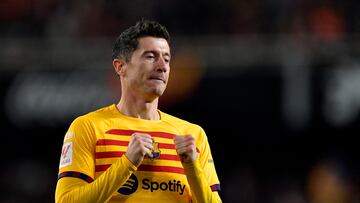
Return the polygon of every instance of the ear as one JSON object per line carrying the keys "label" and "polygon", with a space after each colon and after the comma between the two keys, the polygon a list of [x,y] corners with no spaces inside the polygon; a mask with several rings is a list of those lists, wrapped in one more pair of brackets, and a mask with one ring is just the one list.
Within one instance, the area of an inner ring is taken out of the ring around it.
{"label": "ear", "polygon": [[122,76],[125,74],[126,70],[126,62],[122,59],[114,59],[113,62],[113,66],[117,75]]}

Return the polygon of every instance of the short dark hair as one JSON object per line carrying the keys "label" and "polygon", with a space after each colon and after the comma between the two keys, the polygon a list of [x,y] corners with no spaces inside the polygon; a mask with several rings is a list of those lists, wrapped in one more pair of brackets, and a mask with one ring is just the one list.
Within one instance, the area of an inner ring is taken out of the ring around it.
{"label": "short dark hair", "polygon": [[166,39],[170,46],[170,36],[166,28],[158,22],[142,19],[135,24],[124,31],[119,35],[115,42],[113,49],[112,55],[112,59],[119,58],[129,61],[134,50],[136,50],[138,46],[138,39],[142,37],[146,37],[148,36],[153,37],[162,38]]}

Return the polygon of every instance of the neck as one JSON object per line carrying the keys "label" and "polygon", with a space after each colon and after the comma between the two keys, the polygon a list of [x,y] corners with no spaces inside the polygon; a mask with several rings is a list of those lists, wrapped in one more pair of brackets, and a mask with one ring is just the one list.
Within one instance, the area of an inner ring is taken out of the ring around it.
{"label": "neck", "polygon": [[149,102],[144,100],[134,99],[122,97],[117,105],[118,110],[123,114],[132,117],[149,120],[160,120],[160,116],[158,110],[157,112],[158,104],[158,98],[154,99],[154,100]]}

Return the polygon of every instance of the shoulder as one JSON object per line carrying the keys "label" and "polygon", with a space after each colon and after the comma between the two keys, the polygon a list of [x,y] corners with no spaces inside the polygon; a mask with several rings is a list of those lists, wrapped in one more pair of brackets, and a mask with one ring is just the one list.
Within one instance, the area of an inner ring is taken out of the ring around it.
{"label": "shoulder", "polygon": [[[110,114],[109,111],[109,106],[87,113],[88,114],[81,115],[74,119],[71,124],[67,132],[74,139],[80,142],[90,142],[92,143],[96,141],[96,133],[98,129],[101,129],[102,123],[103,121],[107,119],[103,119]],[[65,136],[66,137],[65,139],[69,138]]]}
{"label": "shoulder", "polygon": [[79,125],[88,125],[93,124],[110,117],[113,113],[112,105],[110,105],[90,112],[86,114],[78,116],[79,117],[75,118],[72,124]]}
{"label": "shoulder", "polygon": [[172,115],[165,113],[160,111],[163,121],[173,125],[180,130],[191,131],[197,131],[202,132],[203,130],[201,126],[197,124],[193,123],[190,122]]}

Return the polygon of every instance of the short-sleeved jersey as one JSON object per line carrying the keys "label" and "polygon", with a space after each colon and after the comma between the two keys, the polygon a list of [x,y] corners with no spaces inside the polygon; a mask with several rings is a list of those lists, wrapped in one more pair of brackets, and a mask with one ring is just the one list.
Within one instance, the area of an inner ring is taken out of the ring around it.
{"label": "short-sleeved jersey", "polygon": [[193,135],[196,141],[196,148],[198,155],[198,160],[204,172],[210,187],[214,191],[219,189],[219,183],[207,138],[205,133],[201,127],[196,125],[159,111],[161,120],[147,120],[130,117],[123,115],[114,104],[109,106],[79,117],[72,123],[65,136],[62,151],[59,170],[59,178],[66,177],[78,177],[90,183],[96,179],[114,163],[118,159],[125,154],[132,134],[136,132],[148,133],[152,138],[154,147],[153,158],[146,158],[138,168],[130,177],[126,183],[115,192],[109,202],[142,202],[152,200],[157,203],[174,202],[191,202],[191,194],[188,182],[183,167],[176,152],[173,139],[174,135]]}

